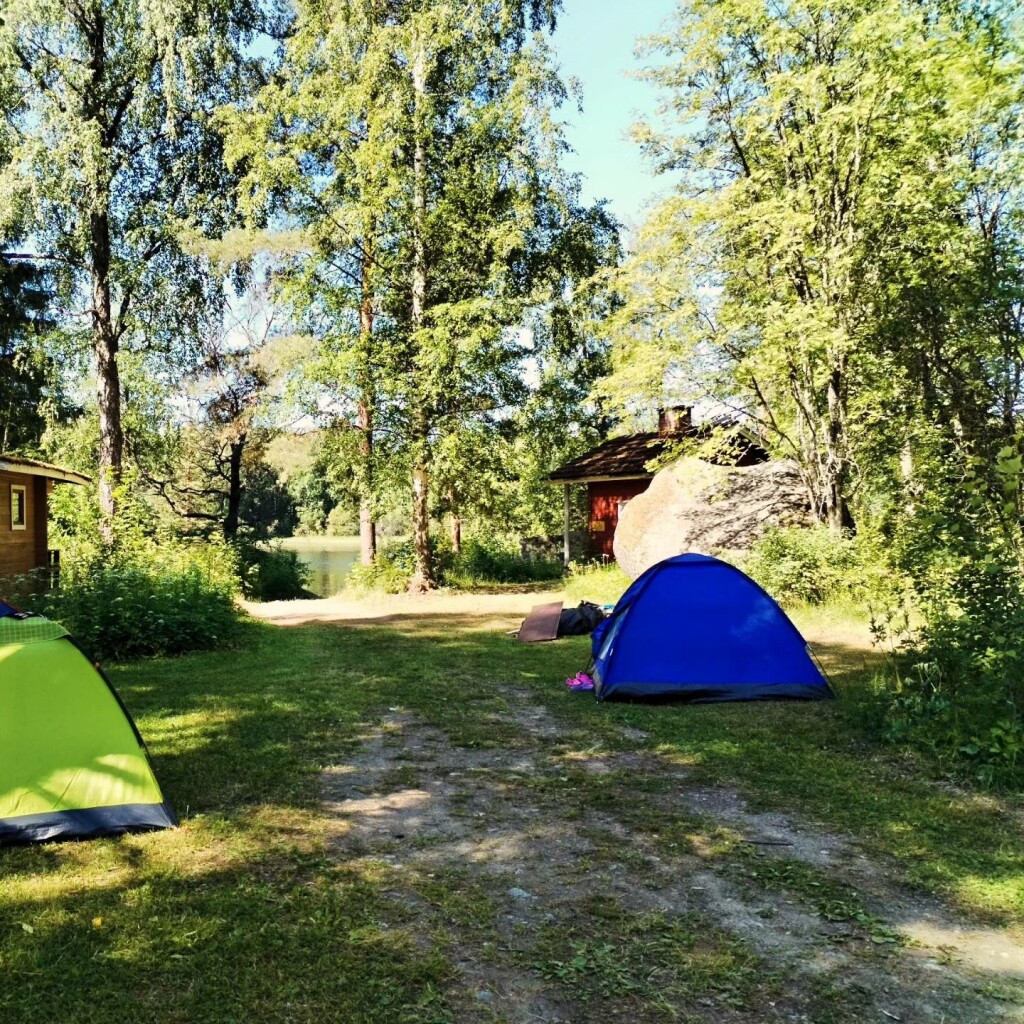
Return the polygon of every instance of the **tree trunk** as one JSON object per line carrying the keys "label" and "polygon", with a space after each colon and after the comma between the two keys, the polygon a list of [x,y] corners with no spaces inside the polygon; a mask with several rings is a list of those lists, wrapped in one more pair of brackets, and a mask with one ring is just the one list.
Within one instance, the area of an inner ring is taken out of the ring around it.
{"label": "tree trunk", "polygon": [[454,503],[452,509],[452,550],[458,555],[462,550],[462,517],[455,509]]}
{"label": "tree trunk", "polygon": [[101,531],[104,541],[109,544],[114,541],[114,525],[117,509],[117,492],[122,476],[124,443],[121,416],[121,393],[117,358],[119,343],[113,322],[109,276],[110,260],[109,218],[105,211],[93,213],[90,224],[93,297],[93,343],[96,362],[100,444],[99,451],[99,496],[101,516]]}
{"label": "tree trunk", "polygon": [[846,452],[846,390],[845,357],[839,353],[833,357],[828,386],[826,444],[823,478],[826,521],[832,534],[838,536],[852,524],[847,501],[848,467]]}
{"label": "tree trunk", "polygon": [[240,508],[242,493],[242,484],[241,477],[243,456],[247,437],[246,433],[230,444],[229,467],[229,485],[227,514],[223,526],[224,537],[230,540],[237,536],[240,519]]}
{"label": "tree trunk", "polygon": [[414,573],[409,585],[409,592],[414,593],[424,593],[434,588],[432,573],[433,568],[429,540],[429,491],[427,470],[420,464],[413,469],[413,543],[415,558]]}
{"label": "tree trunk", "polygon": [[374,394],[371,363],[374,320],[373,295],[370,264],[372,240],[368,236],[361,264],[360,341],[361,374],[362,378],[358,408],[358,424],[360,435],[359,519],[361,563],[367,567],[375,562],[377,548],[376,528],[373,511]]}
{"label": "tree trunk", "polygon": [[824,520],[826,503],[824,495],[822,454],[818,436],[819,415],[813,397],[813,379],[811,370],[806,367],[798,367],[794,362],[790,367],[790,389],[795,405],[795,442],[794,451],[807,492],[812,515],[819,521]]}
{"label": "tree trunk", "polygon": [[372,408],[365,392],[359,401],[357,414],[360,436],[359,444],[361,467],[359,492],[359,524],[361,565],[372,566],[376,558],[377,548],[376,524],[373,515],[372,498],[373,418]]}
{"label": "tree trunk", "polygon": [[[101,516],[101,534],[107,544],[113,543],[118,491],[122,476],[124,443],[121,416],[121,397],[118,361],[119,337],[113,314],[110,278],[112,250],[109,213],[110,191],[107,168],[102,160],[93,168],[92,201],[89,228],[90,267],[92,283],[92,315],[93,345],[96,362],[100,442],[99,451],[99,497]],[[97,3],[89,30],[90,80],[84,102],[87,114],[106,135],[107,121],[104,104],[106,98],[105,21],[102,7]]]}
{"label": "tree trunk", "polygon": [[[425,244],[426,200],[426,152],[423,135],[423,103],[426,93],[426,56],[423,39],[416,39],[412,72],[414,103],[413,192],[413,257],[411,291],[411,330],[414,337],[423,328],[426,302],[427,263]],[[427,395],[416,395],[417,406],[413,419],[413,483],[412,524],[414,555],[414,571],[409,588],[411,592],[423,592],[434,588],[433,566],[429,542],[429,422],[424,403]],[[423,372],[415,359],[419,375]]]}

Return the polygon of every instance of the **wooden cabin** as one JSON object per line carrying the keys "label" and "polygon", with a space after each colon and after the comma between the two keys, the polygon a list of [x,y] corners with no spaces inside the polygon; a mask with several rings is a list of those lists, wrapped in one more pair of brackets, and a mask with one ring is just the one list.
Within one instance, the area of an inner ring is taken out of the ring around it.
{"label": "wooden cabin", "polygon": [[[718,420],[695,426],[689,406],[659,410],[659,428],[657,432],[635,434],[609,439],[594,449],[556,469],[548,477],[549,482],[563,485],[565,496],[564,561],[570,561],[570,532],[571,486],[586,485],[588,498],[587,556],[605,562],[614,560],[614,537],[621,511],[630,500],[648,489],[654,476],[648,466],[664,454],[671,444],[689,438],[699,439],[707,437],[715,430],[736,430],[739,426],[733,421]],[[728,458],[730,464],[749,465],[766,461],[769,454],[749,436],[743,435],[734,444]]]}
{"label": "wooden cabin", "polygon": [[56,483],[89,484],[89,478],[76,472],[22,457],[0,453],[0,577],[22,574],[53,565],[57,559],[48,546],[49,495]]}

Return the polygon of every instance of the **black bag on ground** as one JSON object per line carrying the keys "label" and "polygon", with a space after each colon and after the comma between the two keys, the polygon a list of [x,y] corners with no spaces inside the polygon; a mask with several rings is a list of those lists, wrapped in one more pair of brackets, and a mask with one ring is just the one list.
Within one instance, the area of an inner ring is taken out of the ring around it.
{"label": "black bag on ground", "polygon": [[605,614],[600,607],[592,603],[584,601],[576,608],[563,609],[560,615],[557,636],[586,635],[592,633],[596,626],[605,618]]}

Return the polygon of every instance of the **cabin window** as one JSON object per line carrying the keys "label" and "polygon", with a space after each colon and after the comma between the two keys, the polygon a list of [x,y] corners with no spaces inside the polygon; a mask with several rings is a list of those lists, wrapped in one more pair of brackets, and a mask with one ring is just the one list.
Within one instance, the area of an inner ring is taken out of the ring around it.
{"label": "cabin window", "polygon": [[25,486],[11,485],[11,530],[27,530],[27,509],[26,490]]}

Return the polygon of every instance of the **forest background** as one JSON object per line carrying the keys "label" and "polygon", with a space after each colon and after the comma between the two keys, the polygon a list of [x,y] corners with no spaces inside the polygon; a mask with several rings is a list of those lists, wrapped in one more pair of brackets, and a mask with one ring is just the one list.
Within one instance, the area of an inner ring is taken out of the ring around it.
{"label": "forest background", "polygon": [[[53,512],[68,560],[58,603],[94,638],[112,635],[106,601],[135,600],[138,621],[196,644],[222,637],[237,587],[263,597],[301,585],[297,567],[259,543],[294,531],[360,533],[363,581],[426,591],[472,564],[498,578],[554,571],[519,557],[519,540],[558,532],[561,496],[543,483],[548,471],[612,433],[642,428],[666,404],[732,412],[776,455],[796,461],[819,529],[769,537],[751,559],[760,580],[782,599],[853,600],[872,608],[878,638],[896,642],[902,658],[879,684],[875,712],[888,737],[967,765],[987,783],[1019,777],[1024,752],[1022,532],[1022,203],[1024,70],[1020,13],[993,0],[694,0],[642,44],[636,65],[662,103],[632,129],[634,144],[660,182],[660,195],[627,230],[586,187],[567,140],[566,116],[579,96],[558,68],[558,0],[350,0],[344,3],[200,0],[187,9],[159,0],[4,0],[0,35],[0,449],[67,464],[93,476],[95,491],[62,491]],[[222,612],[215,631],[193,621],[206,598]],[[139,653],[120,632],[115,654]]]}

